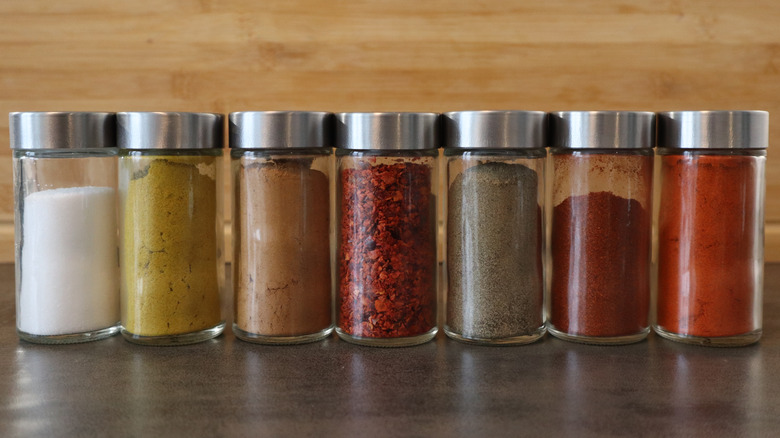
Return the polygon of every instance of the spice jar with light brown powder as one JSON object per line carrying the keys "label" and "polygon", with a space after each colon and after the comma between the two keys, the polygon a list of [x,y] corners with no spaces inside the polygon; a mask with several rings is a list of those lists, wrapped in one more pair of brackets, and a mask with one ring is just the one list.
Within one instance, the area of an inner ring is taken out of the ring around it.
{"label": "spice jar with light brown powder", "polygon": [[336,204],[338,253],[336,263],[338,273],[337,324],[336,331],[340,338],[353,343],[383,347],[416,345],[432,340],[437,332],[436,309],[436,252],[436,199],[435,192],[438,137],[437,128],[438,115],[433,113],[342,113],[336,115],[336,135],[338,179]]}
{"label": "spice jar with light brown powder", "polygon": [[660,203],[658,223],[658,273],[657,312],[654,329],[662,337],[680,342],[713,346],[742,346],[758,341],[762,333],[763,239],[766,149],[768,144],[768,113],[761,111],[679,111],[658,113],[658,152],[660,164]]}
{"label": "spice jar with light brown powder", "polygon": [[295,344],[322,340],[332,332],[332,297],[330,243],[330,179],[332,114],[324,112],[274,111],[270,112],[239,112],[230,114],[229,121],[233,190],[233,251],[234,333],[240,340],[263,344]]}
{"label": "spice jar with light brown powder", "polygon": [[552,335],[565,340],[595,344],[625,344],[643,340],[649,332],[650,277],[653,153],[655,127],[654,114],[649,112],[611,111],[573,112],[550,113],[551,143],[551,159],[553,168],[551,244],[551,282],[548,329]]}

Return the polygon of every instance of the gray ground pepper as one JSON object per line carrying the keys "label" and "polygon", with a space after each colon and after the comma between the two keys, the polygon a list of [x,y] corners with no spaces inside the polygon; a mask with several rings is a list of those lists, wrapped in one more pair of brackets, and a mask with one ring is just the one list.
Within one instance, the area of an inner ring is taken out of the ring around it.
{"label": "gray ground pepper", "polygon": [[474,166],[457,175],[449,188],[447,241],[448,283],[447,308],[447,329],[466,338],[497,339],[533,334],[542,325],[543,287],[542,256],[542,215],[538,200],[538,173],[524,165],[490,162]]}

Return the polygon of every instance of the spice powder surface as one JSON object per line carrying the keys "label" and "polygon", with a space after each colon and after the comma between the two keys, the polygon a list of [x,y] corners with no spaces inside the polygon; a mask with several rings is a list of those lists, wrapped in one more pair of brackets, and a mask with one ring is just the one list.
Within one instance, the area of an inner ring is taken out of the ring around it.
{"label": "spice powder surface", "polygon": [[653,158],[651,154],[573,153],[553,155],[554,175],[552,195],[553,207],[551,230],[551,263],[550,322],[554,329],[570,335],[593,337],[619,337],[640,334],[647,330],[649,321],[650,293],[651,221]]}
{"label": "spice powder surface", "polygon": [[221,319],[217,258],[216,217],[216,158],[209,156],[188,157],[170,156],[148,158],[130,158],[136,163],[147,164],[143,169],[135,173],[128,185],[124,208],[123,245],[123,295],[122,324],[132,334],[143,336],[156,336],[191,333],[217,326]]}
{"label": "spice powder surface", "polygon": [[448,255],[447,328],[452,331],[467,338],[498,339],[533,334],[543,325],[542,210],[539,204],[539,178],[537,172],[524,165],[499,162],[479,163],[457,175],[448,191],[447,251]]}
{"label": "spice powder surface", "polygon": [[250,333],[268,336],[294,336],[315,333],[331,326],[331,280],[329,226],[329,187],[327,175],[295,160],[279,160],[275,162],[253,162],[247,159],[248,164],[238,165],[236,178],[235,253],[235,321],[238,328]]}
{"label": "spice powder surface", "polygon": [[608,337],[630,335],[640,332],[648,326],[649,296],[650,230],[649,215],[637,200],[623,198],[609,192],[596,192],[591,194],[569,197],[554,208],[551,249],[554,267],[551,289],[551,322],[557,330],[576,335]]}
{"label": "spice powder surface", "polygon": [[340,201],[339,290],[338,323],[341,330],[353,336],[373,338],[388,338],[409,337],[424,334],[435,327],[435,268],[436,262],[435,217],[435,198],[431,191],[432,170],[428,165],[410,162],[401,162],[390,164],[376,164],[363,162],[352,168],[343,169],[340,174],[342,196]]}
{"label": "spice powder surface", "polygon": [[703,337],[719,337],[745,334],[759,328],[755,318],[756,298],[755,291],[761,287],[757,273],[761,268],[756,261],[761,251],[761,239],[757,233],[757,203],[759,187],[759,166],[754,156],[664,155],[661,162],[662,180],[661,197],[662,206],[659,217],[659,270],[657,324],[665,330],[678,334]]}

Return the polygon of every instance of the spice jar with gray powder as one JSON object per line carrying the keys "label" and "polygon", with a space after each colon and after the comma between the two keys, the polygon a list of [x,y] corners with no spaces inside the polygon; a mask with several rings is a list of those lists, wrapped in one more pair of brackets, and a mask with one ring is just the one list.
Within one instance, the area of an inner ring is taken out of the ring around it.
{"label": "spice jar with gray powder", "polygon": [[447,215],[446,232],[447,294],[445,333],[451,338],[470,343],[503,345],[531,343],[539,339],[546,333],[544,318],[544,277],[543,270],[545,134],[546,115],[542,112],[528,111],[465,111],[444,114],[445,155],[447,166]]}
{"label": "spice jar with gray powder", "polygon": [[331,142],[332,114],[324,112],[276,111],[272,112],[239,112],[230,114],[229,120],[233,189],[233,271],[234,315],[233,332],[240,340],[264,344],[295,344],[317,341],[325,338],[333,331],[331,270],[329,172],[332,163]]}

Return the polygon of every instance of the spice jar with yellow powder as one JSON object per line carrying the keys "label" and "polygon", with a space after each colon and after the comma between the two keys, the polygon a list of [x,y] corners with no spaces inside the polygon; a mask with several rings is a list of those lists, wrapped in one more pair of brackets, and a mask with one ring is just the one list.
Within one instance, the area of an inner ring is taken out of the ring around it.
{"label": "spice jar with yellow powder", "polygon": [[123,337],[134,343],[156,345],[179,345],[203,341],[221,335],[225,325],[221,307],[221,292],[224,282],[223,236],[221,163],[223,152],[224,117],[218,114],[202,113],[176,113],[126,112],[117,114],[119,156],[121,301],[121,321]]}

